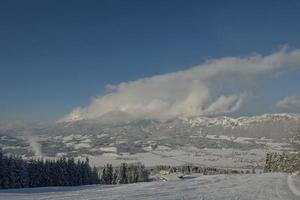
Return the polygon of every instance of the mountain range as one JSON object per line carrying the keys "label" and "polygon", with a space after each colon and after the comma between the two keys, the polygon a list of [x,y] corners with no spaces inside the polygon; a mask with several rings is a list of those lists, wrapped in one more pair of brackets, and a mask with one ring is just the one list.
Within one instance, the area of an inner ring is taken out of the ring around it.
{"label": "mountain range", "polygon": [[76,120],[62,121],[48,125],[36,124],[14,123],[9,124],[5,123],[0,123],[0,146],[5,153],[13,153],[27,157],[34,156],[54,157],[61,156],[87,156],[104,157],[109,160],[119,160],[123,161],[139,155],[143,157],[145,153],[159,154],[169,154],[175,157],[172,153],[176,151],[182,151],[196,154],[200,154],[203,150],[212,149],[216,150],[233,149],[240,152],[250,152],[256,150],[262,150],[262,152],[291,150],[292,146],[289,139],[293,136],[300,126],[300,115],[284,113],[276,114],[266,114],[259,116],[231,118],[226,116],[214,117],[197,116],[193,117],[178,117],[165,121],[161,121],[153,119],[131,120],[126,120],[126,116],[115,113],[100,118],[91,120]]}

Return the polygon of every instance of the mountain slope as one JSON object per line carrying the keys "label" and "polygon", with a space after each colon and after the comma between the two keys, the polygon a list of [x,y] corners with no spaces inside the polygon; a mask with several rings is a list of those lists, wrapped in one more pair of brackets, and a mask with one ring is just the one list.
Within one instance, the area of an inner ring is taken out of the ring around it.
{"label": "mountain slope", "polygon": [[100,185],[75,187],[47,188],[43,188],[0,191],[0,198],[8,200],[34,199],[38,200],[45,199],[54,199],[61,200],[76,199],[80,200],[83,199],[94,200],[103,199],[107,200],[120,199],[140,200],[145,199],[149,200],[154,199],[168,200],[179,199],[192,199],[207,200],[211,199],[218,200],[230,200],[234,199],[243,200],[250,200],[254,199],[261,200],[298,200],[300,196],[297,196],[300,190],[299,177],[291,177],[290,183],[286,182],[288,178],[286,174],[264,174],[260,175],[224,175],[204,176],[197,178],[186,180],[163,182],[142,183],[116,186],[106,186]]}

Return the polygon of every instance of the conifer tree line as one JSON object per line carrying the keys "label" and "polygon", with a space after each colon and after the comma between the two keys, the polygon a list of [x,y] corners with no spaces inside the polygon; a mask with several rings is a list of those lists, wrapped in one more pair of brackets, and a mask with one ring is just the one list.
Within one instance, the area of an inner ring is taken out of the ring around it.
{"label": "conifer tree line", "polygon": [[103,168],[100,175],[95,167],[91,168],[88,157],[85,161],[78,160],[76,161],[72,158],[62,158],[55,160],[32,159],[28,160],[23,159],[17,156],[5,156],[0,149],[0,189],[19,188],[35,187],[58,186],[74,186],[92,184],[124,184],[148,181],[149,171],[141,163],[129,164],[124,163],[119,167],[114,168],[111,164],[107,164]]}
{"label": "conifer tree line", "polygon": [[298,153],[284,153],[268,152],[266,156],[266,160],[264,170],[264,172],[283,172],[292,173],[298,171],[300,171],[300,154]]}
{"label": "conifer tree line", "polygon": [[288,172],[286,173],[300,172],[300,127],[297,127],[297,128],[293,130],[294,134],[293,136],[289,138],[289,141],[292,145],[292,151],[288,152],[279,153],[275,152],[270,152],[266,154],[266,159],[265,163],[264,172]]}
{"label": "conifer tree line", "polygon": [[155,171],[157,172],[155,173],[159,173],[160,171],[164,171],[171,174],[172,173],[180,173],[188,175],[189,174],[195,173],[199,173],[204,175],[208,175],[227,174],[251,174],[249,173],[255,174],[257,173],[255,168],[254,167],[250,170],[251,169],[239,169],[241,170],[235,169],[226,168],[228,169],[212,167],[197,166],[192,164],[193,163],[188,163],[186,164],[181,166],[177,166],[161,165],[157,166],[152,170]]}
{"label": "conifer tree line", "polygon": [[142,182],[148,182],[149,172],[141,163],[134,163],[130,164],[122,163],[120,167],[118,168],[113,168],[112,164],[107,164],[107,165],[103,167],[101,175],[100,183],[105,184],[124,184]]}
{"label": "conifer tree line", "polygon": [[47,160],[37,159],[25,160],[20,157],[14,156],[5,156],[0,150],[0,188],[4,189],[13,188],[39,187],[52,186],[73,186],[99,183],[100,181],[96,168],[91,168],[87,157],[85,161],[76,161],[72,158],[68,159],[65,158],[61,158],[57,160]]}

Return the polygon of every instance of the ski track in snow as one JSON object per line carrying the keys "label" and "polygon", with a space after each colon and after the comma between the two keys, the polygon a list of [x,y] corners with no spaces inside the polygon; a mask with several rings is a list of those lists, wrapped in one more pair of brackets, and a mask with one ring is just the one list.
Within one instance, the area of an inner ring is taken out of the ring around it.
{"label": "ski track in snow", "polygon": [[295,195],[299,197],[300,200],[300,179],[298,175],[298,177],[296,176],[288,176],[288,185],[290,189]]}
{"label": "ski track in snow", "polygon": [[0,190],[0,200],[48,200],[52,199],[61,200],[97,200],[101,199],[106,200],[118,199],[143,200],[143,199],[156,200],[160,199],[165,200],[185,200],[189,199],[212,200],[293,200],[300,200],[300,178],[297,176],[290,176],[280,173],[272,173],[274,174],[238,175],[224,175],[202,176],[197,178],[186,180],[162,182],[154,182],[112,186],[104,185],[83,186],[75,187],[56,187],[38,188],[22,189]]}

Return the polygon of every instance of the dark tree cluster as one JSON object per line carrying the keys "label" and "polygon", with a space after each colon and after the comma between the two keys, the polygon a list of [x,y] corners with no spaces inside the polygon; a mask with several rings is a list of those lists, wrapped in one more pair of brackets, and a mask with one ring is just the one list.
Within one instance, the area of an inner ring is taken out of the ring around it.
{"label": "dark tree cluster", "polygon": [[249,169],[247,170],[226,169],[212,167],[196,166],[192,164],[188,164],[187,162],[187,164],[180,166],[175,166],[161,165],[157,166],[154,168],[152,170],[154,174],[159,172],[160,171],[164,171],[171,174],[172,173],[179,173],[186,174],[199,173],[204,175],[208,175],[227,174],[247,174],[251,173],[255,174],[256,172],[255,168],[252,168],[251,172]]}
{"label": "dark tree cluster", "polygon": [[54,186],[72,186],[92,184],[96,184],[100,182],[100,180],[96,168],[91,168],[89,164],[89,160],[81,161],[80,160],[76,161],[72,158],[69,159],[63,158],[56,160],[47,160],[37,159],[25,160],[20,157],[14,156],[5,156],[0,150],[0,188],[4,189],[13,188],[37,187]]}
{"label": "dark tree cluster", "polygon": [[123,163],[119,168],[113,168],[112,164],[108,164],[102,168],[101,181],[99,181],[103,184],[124,184],[142,182],[147,182],[148,180],[149,173],[147,169],[140,163],[136,163],[130,164]]}
{"label": "dark tree cluster", "polygon": [[300,171],[300,154],[299,152],[293,153],[282,153],[282,154],[274,152],[268,152],[266,156],[266,161],[264,169],[264,172],[285,172],[292,173],[298,171]]}

